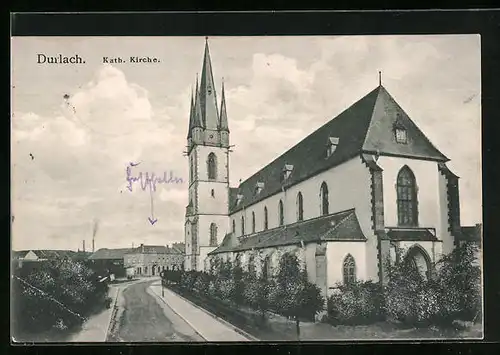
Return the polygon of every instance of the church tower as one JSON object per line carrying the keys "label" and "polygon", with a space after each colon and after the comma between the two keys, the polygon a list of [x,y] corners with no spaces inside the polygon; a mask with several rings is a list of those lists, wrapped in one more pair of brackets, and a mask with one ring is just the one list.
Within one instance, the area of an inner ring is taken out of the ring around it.
{"label": "church tower", "polygon": [[186,270],[203,270],[206,255],[218,246],[228,231],[229,220],[228,215],[229,183],[229,133],[224,90],[224,85],[222,81],[220,111],[218,110],[216,90],[213,76],[208,41],[206,39],[201,78],[200,82],[196,77],[196,87],[191,96],[191,104],[187,142],[187,153],[189,165],[189,202],[186,208],[185,229],[185,239],[186,253],[184,266]]}

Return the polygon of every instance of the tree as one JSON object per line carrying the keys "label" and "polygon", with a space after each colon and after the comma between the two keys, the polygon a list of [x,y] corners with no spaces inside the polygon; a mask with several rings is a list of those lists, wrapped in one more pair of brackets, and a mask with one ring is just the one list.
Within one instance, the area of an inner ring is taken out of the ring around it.
{"label": "tree", "polygon": [[286,253],[280,258],[279,267],[276,280],[277,292],[277,300],[279,300],[277,307],[280,313],[290,318],[295,318],[297,337],[300,340],[300,319],[312,319],[317,313],[323,309],[324,305],[324,300],[318,287],[308,281],[306,269],[300,271],[300,265],[296,255]]}
{"label": "tree", "polygon": [[477,257],[478,247],[471,243],[464,243],[454,249],[451,253],[444,256],[436,263],[437,269],[436,282],[444,291],[441,298],[440,303],[450,318],[459,318],[463,320],[477,320],[482,311],[481,298],[481,272]]}

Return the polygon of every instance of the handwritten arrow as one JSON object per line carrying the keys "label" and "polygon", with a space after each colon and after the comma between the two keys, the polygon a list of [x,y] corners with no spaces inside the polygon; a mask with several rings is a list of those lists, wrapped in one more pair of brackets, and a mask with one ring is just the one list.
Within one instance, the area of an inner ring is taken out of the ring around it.
{"label": "handwritten arrow", "polygon": [[151,183],[150,184],[149,188],[150,192],[151,210],[151,217],[147,217],[152,226],[153,225],[157,222],[157,219],[155,219],[154,214],[153,196],[153,193]]}

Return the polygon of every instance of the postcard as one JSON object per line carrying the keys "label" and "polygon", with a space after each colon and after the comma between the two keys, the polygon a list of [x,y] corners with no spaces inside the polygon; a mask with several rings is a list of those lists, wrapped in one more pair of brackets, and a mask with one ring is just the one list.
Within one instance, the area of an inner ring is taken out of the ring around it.
{"label": "postcard", "polygon": [[479,35],[377,36],[73,37],[12,37],[11,191],[11,340],[16,343],[155,342],[228,342],[483,339],[481,136],[481,43]]}

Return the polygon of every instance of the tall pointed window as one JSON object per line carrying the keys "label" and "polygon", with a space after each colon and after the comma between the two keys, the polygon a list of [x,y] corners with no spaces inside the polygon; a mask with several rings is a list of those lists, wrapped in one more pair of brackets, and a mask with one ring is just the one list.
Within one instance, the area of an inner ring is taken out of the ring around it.
{"label": "tall pointed window", "polygon": [[252,233],[255,233],[256,228],[255,217],[255,212],[252,212]]}
{"label": "tall pointed window", "polygon": [[283,203],[281,199],[279,202],[278,210],[279,209],[279,224],[281,227],[284,223],[284,212]]}
{"label": "tall pointed window", "polygon": [[329,213],[329,205],[328,188],[327,184],[324,182],[323,182],[320,189],[321,212],[321,215],[328,215]]}
{"label": "tall pointed window", "polygon": [[400,171],[397,178],[397,199],[398,221],[399,226],[418,226],[417,194],[416,182],[414,174],[408,166],[404,166]]}
{"label": "tall pointed window", "polygon": [[343,281],[345,285],[348,285],[353,283],[356,282],[356,268],[355,261],[352,255],[348,254],[344,260],[343,265]]}
{"label": "tall pointed window", "polygon": [[302,221],[303,219],[303,198],[301,192],[299,192],[297,196],[296,206],[297,210],[297,221]]}
{"label": "tall pointed window", "polygon": [[211,180],[216,180],[217,178],[217,161],[216,157],[214,153],[210,153],[208,156],[207,163],[208,179]]}
{"label": "tall pointed window", "polygon": [[268,228],[268,212],[267,207],[264,207],[264,230],[267,230]]}
{"label": "tall pointed window", "polygon": [[235,233],[236,229],[236,223],[234,219],[232,221],[232,232]]}
{"label": "tall pointed window", "polygon": [[213,222],[210,226],[210,246],[217,246],[217,225],[214,223]]}
{"label": "tall pointed window", "polygon": [[245,223],[244,216],[242,216],[241,219],[241,235],[244,236],[245,234]]}

